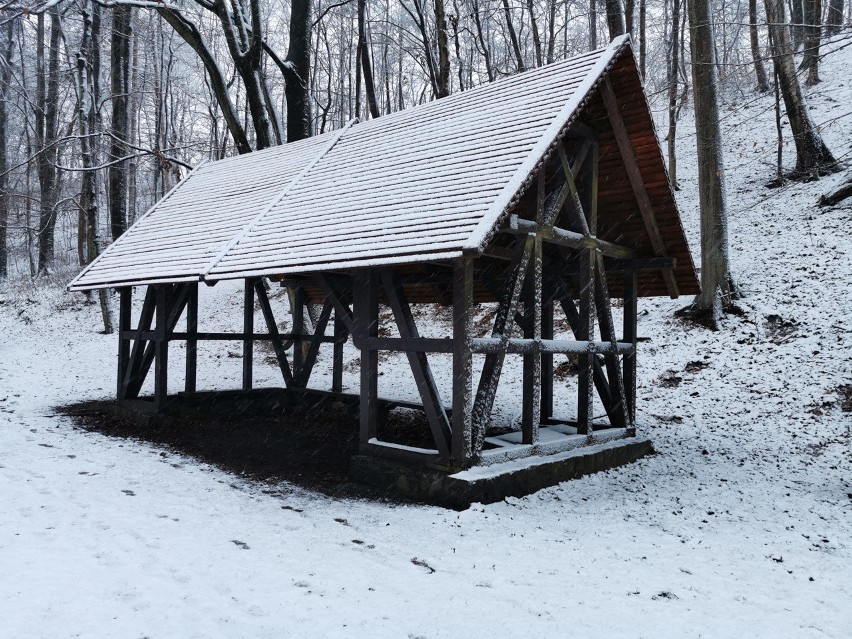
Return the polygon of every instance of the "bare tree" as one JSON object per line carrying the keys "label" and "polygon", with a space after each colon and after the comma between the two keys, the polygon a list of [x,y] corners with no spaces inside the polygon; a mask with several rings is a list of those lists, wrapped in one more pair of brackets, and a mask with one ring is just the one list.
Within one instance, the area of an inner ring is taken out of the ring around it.
{"label": "bare tree", "polygon": [[844,0],[829,0],[828,9],[826,19],[826,35],[831,36],[837,34],[840,30],[843,24],[844,4]]}
{"label": "bare tree", "polygon": [[759,42],[757,10],[757,0],[749,0],[749,31],[751,51],[756,75],[757,83],[756,90],[760,93],[766,93],[769,91],[768,78],[763,63]]}
{"label": "bare tree", "polygon": [[795,144],[797,155],[795,171],[791,177],[802,178],[810,178],[836,169],[836,162],[813,122],[796,74],[792,46],[785,21],[784,10],[781,0],[764,0],[769,29],[773,60]]}
{"label": "bare tree", "polygon": [[112,30],[110,52],[110,85],[112,110],[111,117],[111,141],[109,154],[110,166],[108,170],[110,226],[113,239],[117,239],[127,228],[127,202],[128,168],[127,161],[122,159],[129,149],[127,142],[129,138],[130,120],[128,105],[130,97],[130,67],[132,31],[131,26],[133,7],[126,5],[119,5],[113,11]]}
{"label": "bare tree", "polygon": [[819,55],[821,35],[822,9],[822,0],[803,0],[804,16],[804,50],[800,70],[808,70],[806,85],[812,86],[820,82],[819,73]]}
{"label": "bare tree", "polygon": [[607,22],[610,40],[611,40],[625,33],[624,16],[620,0],[605,0]]}
{"label": "bare tree", "polygon": [[692,306],[695,313],[717,329],[725,307],[738,293],[731,273],[729,260],[727,211],[724,184],[724,168],[718,107],[718,86],[711,12],[708,0],[688,0],[694,100],[696,127],[696,145],[698,165],[698,183],[701,225],[701,279],[702,291],[695,299]]}

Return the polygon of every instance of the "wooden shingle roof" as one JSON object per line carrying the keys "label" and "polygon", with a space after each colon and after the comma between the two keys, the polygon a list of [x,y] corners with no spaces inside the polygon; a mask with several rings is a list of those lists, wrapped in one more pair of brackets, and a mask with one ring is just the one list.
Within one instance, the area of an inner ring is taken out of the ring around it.
{"label": "wooden shingle roof", "polygon": [[[632,64],[639,94],[631,97],[643,114],[649,112],[635,66],[629,37],[624,36],[602,49],[386,116],[298,142],[201,165],[70,283],[69,290],[319,272],[367,266],[438,261],[481,252],[502,220],[522,196],[532,176],[560,140],[561,136],[584,109],[593,108],[598,82],[615,67]],[[678,272],[681,292],[696,292],[697,282],[670,189],[666,186],[656,200],[669,215],[663,236],[683,269]],[[655,188],[665,170],[648,114],[646,126],[656,148],[650,167]],[[662,294],[649,281],[643,294]],[[601,176],[601,202],[605,202],[606,176]],[[631,195],[616,204],[630,209]]]}

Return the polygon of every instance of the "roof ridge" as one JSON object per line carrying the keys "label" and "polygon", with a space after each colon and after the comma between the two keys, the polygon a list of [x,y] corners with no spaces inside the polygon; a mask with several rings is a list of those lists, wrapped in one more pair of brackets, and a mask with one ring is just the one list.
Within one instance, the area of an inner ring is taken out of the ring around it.
{"label": "roof ridge", "polygon": [[[137,218],[134,222],[125,232],[127,232],[147,218],[171,197],[178,187],[184,184],[203,166],[209,162],[209,158],[203,158],[187,175],[183,180],[179,180],[168,192],[148,209],[144,214]],[[115,243],[115,240],[99,255],[93,260],[66,286],[66,290],[71,290],[75,283],[79,280],[106,255],[108,254],[110,249]]]}
{"label": "roof ridge", "polygon": [[563,129],[569,125],[598,83],[625,47],[631,46],[632,40],[629,33],[616,38],[604,49],[599,50],[601,55],[585,76],[580,84],[571,94],[565,104],[541,136],[524,161],[503,188],[471,234],[464,246],[465,251],[481,252],[493,233],[496,226],[522,190],[540,162],[548,153],[555,140],[561,136]]}
{"label": "roof ridge", "polygon": [[204,280],[229,252],[233,248],[253,230],[260,222],[294,187],[324,156],[328,154],[342,137],[345,132],[359,122],[358,118],[354,118],[345,124],[308,164],[293,178],[287,184],[271,201],[268,205],[237,233],[219,252],[200,274],[200,279]]}

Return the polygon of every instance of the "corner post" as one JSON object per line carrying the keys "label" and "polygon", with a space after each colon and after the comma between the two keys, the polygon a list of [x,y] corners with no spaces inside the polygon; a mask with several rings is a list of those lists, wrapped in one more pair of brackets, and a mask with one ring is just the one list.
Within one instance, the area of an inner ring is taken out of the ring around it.
{"label": "corner post", "polygon": [[[533,353],[523,356],[523,379],[522,440],[523,444],[535,444],[538,440],[541,410],[541,378],[542,360],[540,350],[536,349]],[[536,235],[534,240],[532,258],[529,263],[524,292],[525,337],[541,343],[542,334],[542,241],[540,236]]]}
{"label": "corner post", "polygon": [[360,403],[359,407],[360,423],[360,441],[362,448],[376,437],[378,420],[378,351],[374,349],[370,343],[370,338],[378,336],[378,292],[375,272],[369,269],[360,269],[353,276],[354,291],[353,310],[353,337],[360,351]]}
{"label": "corner post", "polygon": [[624,355],[623,366],[623,375],[627,409],[629,420],[628,429],[635,433],[636,421],[636,399],[637,341],[638,281],[636,270],[625,273],[624,284],[623,327],[623,336],[622,341],[632,344],[632,352]]}
{"label": "corner post", "polygon": [[198,282],[185,285],[189,287],[189,292],[187,304],[187,329],[186,350],[185,373],[185,393],[191,394],[196,392],[197,380],[197,352],[198,312],[198,299],[199,291]]}
{"label": "corner post", "polygon": [[252,279],[246,278],[244,282],[244,312],[243,335],[243,353],[242,386],[242,390],[251,390],[253,381],[253,346],[254,342],[253,338],[254,328],[254,283]]}
{"label": "corner post", "polygon": [[168,336],[167,332],[168,310],[169,285],[156,285],[156,319],[154,349],[155,362],[154,399],[155,407],[158,412],[163,408],[167,399],[168,389]]}
{"label": "corner post", "polygon": [[468,466],[473,455],[472,430],[472,319],[471,312],[473,300],[473,258],[461,257],[454,264],[452,293],[453,297],[453,373],[451,427],[451,459],[454,464],[463,467]]}
{"label": "corner post", "polygon": [[345,325],[339,316],[339,312],[335,309],[334,328],[333,361],[332,374],[332,392],[342,392],[343,388],[343,383],[342,379],[343,373],[343,351],[346,340],[346,332]]}
{"label": "corner post", "polygon": [[118,353],[117,390],[117,401],[125,400],[125,381],[130,363],[130,339],[125,333],[131,329],[132,295],[132,287],[121,287],[119,291],[120,304],[119,309],[118,336],[119,336]]}

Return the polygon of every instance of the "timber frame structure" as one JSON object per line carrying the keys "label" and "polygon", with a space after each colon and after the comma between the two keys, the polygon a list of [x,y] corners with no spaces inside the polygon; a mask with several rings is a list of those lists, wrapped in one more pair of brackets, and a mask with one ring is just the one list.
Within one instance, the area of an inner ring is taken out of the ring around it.
{"label": "timber frame structure", "polygon": [[[478,223],[485,231],[473,247],[427,252],[411,260],[401,253],[372,261],[330,262],[302,267],[238,268],[215,274],[229,252],[257,230],[258,221],[219,251],[215,261],[196,275],[136,276],[121,262],[125,275],[86,281],[87,271],[71,284],[72,291],[111,285],[121,291],[117,399],[124,405],[156,411],[168,406],[169,343],[185,341],[184,395],[195,395],[199,341],[242,341],[242,391],[252,390],[254,342],[271,341],[282,377],[282,393],[291,398],[348,399],[359,408],[361,453],[452,471],[534,455],[547,455],[610,439],[633,437],[636,429],[637,306],[639,296],[698,292],[698,285],[627,38],[622,38],[598,55],[608,56],[567,118],[537,156],[492,224]],[[243,331],[231,333],[199,332],[199,283],[215,284],[220,278],[244,281]],[[506,356],[522,357],[522,416],[519,431],[494,435],[488,430]],[[422,410],[434,445],[420,448],[379,438],[379,426],[386,412],[396,405]],[[379,398],[380,352],[405,352],[421,401],[415,404]],[[452,308],[452,337],[423,337],[411,306],[427,302]],[[567,416],[554,397],[556,357],[576,361],[576,414]],[[281,333],[267,293],[271,281],[290,289],[292,331]],[[360,387],[358,395],[343,394],[344,346],[350,339],[360,354]],[[308,388],[320,349],[326,343],[333,352],[330,390]],[[441,397],[429,355],[452,355],[451,398]],[[496,305],[488,334],[476,335],[474,317],[477,304]],[[147,287],[135,327],[131,315],[133,289]],[[140,399],[141,390],[153,367],[153,398]],[[305,307],[311,303],[322,309],[308,331]],[[557,339],[557,321],[565,320],[574,339]],[[620,300],[622,322],[617,327],[612,312],[612,299]],[[381,327],[381,305],[389,309],[393,326]],[[254,312],[257,304],[266,325],[258,332]],[[604,409],[605,419],[594,417],[596,403]],[[292,182],[275,202],[295,192]],[[626,104],[619,96],[632,91]],[[311,171],[316,159],[299,174]]]}

